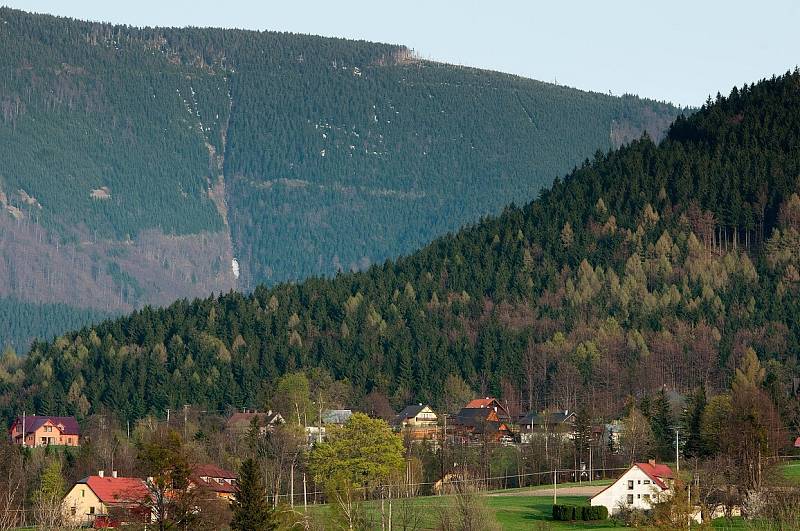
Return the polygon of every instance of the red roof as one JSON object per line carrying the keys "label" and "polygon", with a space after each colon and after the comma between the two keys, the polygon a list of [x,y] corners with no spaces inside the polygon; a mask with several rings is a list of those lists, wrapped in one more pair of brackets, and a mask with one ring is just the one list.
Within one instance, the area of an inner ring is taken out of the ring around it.
{"label": "red roof", "polygon": [[636,463],[635,465],[653,480],[658,485],[663,489],[667,489],[669,487],[664,483],[663,479],[673,479],[674,477],[673,473],[669,466],[664,464],[650,463]]}
{"label": "red roof", "polygon": [[149,491],[144,481],[138,478],[119,477],[115,478],[111,477],[89,476],[79,481],[87,485],[104,504],[109,505],[120,504],[124,505],[137,504],[141,502],[149,496]]}
{"label": "red roof", "polygon": [[794,445],[795,448],[800,448],[800,436],[795,440]]}
{"label": "red roof", "polygon": [[216,493],[236,493],[236,487],[235,482],[237,478],[236,474],[212,464],[197,465],[192,472],[191,479],[198,487],[203,488]]}
{"label": "red roof", "polygon": [[469,402],[464,408],[483,408],[490,407],[496,404],[499,405],[499,402],[493,398],[488,397],[480,399],[474,399]]}
{"label": "red roof", "polygon": [[194,467],[193,474],[199,476],[228,479],[237,479],[237,475],[233,472],[221,468],[213,464],[202,464]]}

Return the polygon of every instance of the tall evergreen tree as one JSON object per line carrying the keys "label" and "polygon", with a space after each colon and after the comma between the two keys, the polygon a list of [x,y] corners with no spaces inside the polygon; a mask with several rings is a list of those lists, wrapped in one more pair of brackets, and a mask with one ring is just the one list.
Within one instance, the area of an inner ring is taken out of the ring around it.
{"label": "tall evergreen tree", "polygon": [[263,477],[257,464],[251,457],[242,463],[237,488],[232,505],[233,516],[231,523],[231,531],[270,531],[278,528],[273,511],[267,498]]}
{"label": "tall evergreen tree", "polygon": [[684,440],[683,453],[686,458],[694,458],[701,457],[703,451],[702,434],[701,434],[703,414],[705,411],[707,401],[705,387],[699,387],[688,397],[686,409],[682,412],[681,421],[682,429],[684,433]]}
{"label": "tall evergreen tree", "polygon": [[669,400],[663,386],[653,402],[651,410],[650,423],[655,443],[655,452],[657,457],[662,460],[668,460],[674,457],[674,419]]}

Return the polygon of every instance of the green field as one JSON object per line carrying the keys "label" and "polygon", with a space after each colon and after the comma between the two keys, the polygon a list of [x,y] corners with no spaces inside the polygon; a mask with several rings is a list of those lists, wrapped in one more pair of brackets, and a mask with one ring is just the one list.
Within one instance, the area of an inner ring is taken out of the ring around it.
{"label": "green field", "polygon": [[800,484],[800,461],[793,462],[787,463],[782,466],[782,475],[786,478],[795,483]]}
{"label": "green field", "polygon": [[[486,496],[485,499],[495,518],[504,531],[539,529],[568,529],[572,530],[589,529],[611,529],[616,527],[615,522],[608,520],[601,522],[558,522],[551,520],[552,498],[545,496],[508,495],[510,496]],[[395,500],[392,507],[394,525],[399,528],[405,525],[419,529],[435,529],[439,520],[439,515],[446,511],[453,512],[450,507],[454,500],[451,496],[431,496],[401,500]],[[559,503],[586,505],[589,499],[582,496],[559,496]],[[369,502],[366,507],[368,516],[379,526],[379,506],[377,502]],[[317,506],[311,510],[324,520],[327,507]]]}

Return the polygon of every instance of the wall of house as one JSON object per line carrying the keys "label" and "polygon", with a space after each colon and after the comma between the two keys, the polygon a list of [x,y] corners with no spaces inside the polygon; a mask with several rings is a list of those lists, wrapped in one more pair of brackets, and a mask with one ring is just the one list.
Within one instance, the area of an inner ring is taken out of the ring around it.
{"label": "wall of house", "polygon": [[[48,445],[78,446],[78,436],[72,435],[63,435],[57,426],[46,424],[37,429],[34,433],[26,438],[26,444],[38,447]],[[43,442],[43,439],[47,439],[47,442]]]}
{"label": "wall of house", "polygon": [[93,522],[95,514],[106,514],[106,508],[88,485],[79,483],[72,488],[64,498],[64,506],[67,514],[73,524],[80,525]]}
{"label": "wall of house", "polygon": [[426,426],[435,425],[438,419],[435,413],[429,408],[424,409],[415,417],[407,420],[407,424],[410,426]]}
{"label": "wall of house", "polygon": [[618,512],[620,504],[636,509],[647,510],[651,508],[651,501],[656,501],[666,493],[656,484],[638,467],[634,466],[630,469],[613,484],[590,500],[591,506],[606,506],[611,514]]}

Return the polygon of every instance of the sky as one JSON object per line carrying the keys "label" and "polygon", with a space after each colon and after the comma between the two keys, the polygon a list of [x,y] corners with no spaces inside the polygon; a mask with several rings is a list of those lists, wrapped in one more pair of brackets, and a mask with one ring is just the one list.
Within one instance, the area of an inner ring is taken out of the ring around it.
{"label": "sky", "polygon": [[727,94],[731,88],[792,69],[800,63],[800,39],[796,30],[800,21],[800,2],[789,0],[706,0],[655,2],[644,0],[594,1],[565,0],[552,2],[491,0],[439,0],[391,2],[376,0],[286,0],[282,1],[208,0],[0,0],[10,7],[77,18],[141,26],[206,26],[284,31],[360,39],[406,45],[423,58],[496,70],[592,91],[617,94],[631,93],[681,105],[697,106],[718,92]]}

